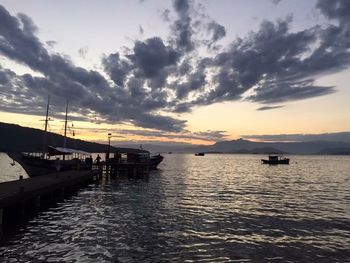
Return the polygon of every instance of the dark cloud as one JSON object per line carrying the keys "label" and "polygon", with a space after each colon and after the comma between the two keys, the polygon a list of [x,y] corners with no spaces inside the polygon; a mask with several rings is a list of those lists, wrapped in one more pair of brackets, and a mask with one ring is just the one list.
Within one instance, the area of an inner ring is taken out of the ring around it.
{"label": "dark cloud", "polygon": [[288,142],[298,142],[319,141],[323,141],[344,142],[349,142],[350,144],[350,132],[337,132],[335,133],[311,134],[289,134],[267,135],[250,135],[242,136],[246,139],[253,139],[274,142],[279,142],[283,141]]}
{"label": "dark cloud", "polygon": [[131,69],[131,65],[128,60],[124,59],[121,59],[119,53],[109,54],[108,56],[103,58],[102,63],[104,67],[104,69],[109,75],[116,85],[121,86],[123,86],[126,78],[129,73]]}
{"label": "dark cloud", "polygon": [[278,81],[269,81],[259,85],[259,87],[255,90],[256,94],[248,97],[247,99],[253,101],[265,103],[276,103],[288,101],[299,100],[320,96],[329,94],[335,92],[334,87],[316,86],[311,83],[314,81],[307,80],[305,81],[295,81],[291,82],[285,81],[286,82]]}
{"label": "dark cloud", "polygon": [[187,76],[186,81],[179,83],[180,82],[175,82],[171,85],[172,87],[176,92],[176,99],[181,101],[183,98],[187,97],[190,92],[193,91],[198,91],[196,90],[203,88],[206,83],[206,76],[204,72],[198,71],[190,75],[189,73]]}
{"label": "dark cloud", "polygon": [[113,137],[122,138],[127,138],[131,135],[139,136],[158,139],[162,138],[170,140],[175,139],[203,140],[204,141],[218,141],[223,140],[227,138],[226,131],[215,131],[209,130],[202,132],[192,132],[185,130],[176,133],[145,129],[140,130],[138,129],[134,130],[124,129],[115,129],[93,128],[88,131],[93,132],[97,132],[112,133]]}
{"label": "dark cloud", "polygon": [[212,22],[208,24],[208,31],[212,36],[212,38],[209,44],[209,46],[213,45],[213,44],[221,39],[226,36],[226,31],[225,27],[221,25],[214,21],[212,21]]}
{"label": "dark cloud", "polygon": [[324,15],[330,19],[336,19],[340,21],[341,23],[345,23],[348,24],[350,20],[350,2],[347,0],[331,0],[333,1],[325,0],[318,0],[317,6],[321,11]]}
{"label": "dark cloud", "polygon": [[[27,66],[43,75],[43,77],[34,77],[28,74],[20,76],[13,73],[9,75],[7,71],[6,76],[11,76],[11,89],[6,95],[2,94],[3,110],[33,114],[43,113],[41,107],[35,106],[46,100],[48,94],[52,95],[52,101],[57,102],[56,107],[62,109],[67,98],[71,103],[71,110],[77,114],[81,114],[82,119],[96,119],[106,122],[129,122],[143,127],[177,131],[184,129],[185,121],[159,115],[157,107],[149,104],[152,99],[159,105],[164,106],[164,94],[162,98],[160,92],[141,98],[131,97],[137,93],[135,83],[129,82],[131,90],[127,92],[123,86],[129,71],[134,67],[138,74],[151,78],[156,76],[165,67],[176,61],[176,53],[171,48],[164,45],[161,39],[153,38],[143,43],[137,42],[133,53],[128,60],[120,59],[119,54],[112,54],[104,59],[105,70],[110,73],[111,78],[117,85],[112,85],[98,72],[77,67],[66,57],[56,54],[50,54],[35,35],[37,29],[29,18],[24,15],[12,16],[0,5],[0,54]],[[9,85],[2,69],[2,86]],[[13,96],[19,94],[17,101],[11,100],[8,96]]]}
{"label": "dark cloud", "polygon": [[[292,18],[281,19],[274,22],[264,20],[258,29],[244,37],[235,39],[230,45],[222,48],[215,44],[226,35],[226,29],[208,16],[190,0],[173,0],[174,17],[170,17],[170,10],[165,11],[167,20],[170,24],[171,34],[168,42],[156,36],[143,40],[136,40],[133,46],[125,51],[105,55],[102,60],[104,73],[75,66],[69,58],[61,54],[49,52],[36,35],[38,29],[30,18],[22,13],[12,17],[4,7],[0,6],[0,55],[24,65],[37,72],[41,76],[34,76],[29,74],[21,75],[0,67],[1,109],[14,112],[24,112],[35,114],[42,112],[47,95],[51,94],[55,112],[61,113],[66,99],[70,99],[72,110],[83,119],[112,123],[131,123],[137,126],[146,128],[180,132],[185,130],[186,122],[172,117],[171,113],[189,112],[195,106],[211,104],[224,101],[244,100],[263,103],[259,110],[265,110],[280,107],[275,105],[283,102],[310,98],[329,94],[336,91],[334,86],[316,86],[315,82],[320,75],[338,72],[350,66],[350,45],[349,6],[348,1],[318,1],[317,6],[326,17],[333,20],[329,25],[317,26],[298,31],[291,31]],[[203,47],[211,57],[201,57],[199,51]]]}
{"label": "dark cloud", "polygon": [[137,40],[133,49],[133,54],[128,55],[128,57],[133,63],[137,70],[137,73],[147,78],[151,78],[156,76],[163,69],[167,66],[174,65],[177,61],[179,54],[175,50],[168,46],[165,46],[162,39],[156,37],[145,40],[144,42]]}
{"label": "dark cloud", "polygon": [[257,109],[259,111],[264,111],[276,109],[284,107],[283,105],[278,105],[274,106],[264,106]]}
{"label": "dark cloud", "polygon": [[185,52],[193,51],[195,45],[192,39],[193,29],[191,25],[191,21],[192,21],[190,13],[190,9],[192,2],[191,0],[174,0],[173,3],[174,10],[176,11],[178,17],[176,21],[174,22],[173,27],[173,34],[175,37],[175,44],[177,48]]}
{"label": "dark cloud", "polygon": [[[325,95],[336,91],[334,87],[314,85],[315,78],[320,75],[339,71],[348,67],[350,55],[348,45],[348,39],[343,29],[333,25],[326,28],[315,27],[297,32],[290,32],[289,28],[291,17],[284,20],[280,20],[275,23],[264,21],[257,32],[252,32],[245,38],[235,40],[227,50],[218,54],[214,61],[214,66],[209,64],[209,68],[214,68],[217,72],[212,79],[212,84],[215,88],[200,96],[197,100],[193,101],[192,104],[206,105],[215,102],[244,99],[257,102],[272,103],[303,99]],[[246,91],[250,91],[251,95],[245,96]]]}

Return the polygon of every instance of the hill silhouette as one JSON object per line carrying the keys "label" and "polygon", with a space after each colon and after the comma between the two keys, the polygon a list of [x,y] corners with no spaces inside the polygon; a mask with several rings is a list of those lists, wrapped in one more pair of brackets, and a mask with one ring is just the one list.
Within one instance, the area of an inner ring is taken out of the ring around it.
{"label": "hill silhouette", "polygon": [[258,142],[241,139],[236,140],[215,142],[217,143],[210,145],[194,146],[181,149],[184,152],[211,152],[220,153],[263,154],[281,153],[298,154],[337,154],[341,155],[350,152],[350,143],[344,142],[322,141],[298,142]]}
{"label": "hill silhouette", "polygon": [[[19,125],[4,123],[0,122],[0,152],[8,152],[12,153],[23,152],[41,152],[43,147],[43,137],[44,131],[39,129],[24,127]],[[96,143],[67,137],[67,142],[66,146],[69,148],[77,149],[89,152],[94,152],[99,153],[106,152],[109,146],[105,144]],[[47,139],[48,145],[58,147],[62,147],[64,138],[63,136],[55,133],[48,132]],[[111,146],[110,151],[112,152],[116,151],[123,152],[141,152],[142,150],[137,149],[123,148],[115,147]]]}

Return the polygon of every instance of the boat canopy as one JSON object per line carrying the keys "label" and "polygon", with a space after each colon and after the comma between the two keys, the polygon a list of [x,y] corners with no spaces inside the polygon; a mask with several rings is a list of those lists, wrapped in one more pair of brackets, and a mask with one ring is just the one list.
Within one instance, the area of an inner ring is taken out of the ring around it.
{"label": "boat canopy", "polygon": [[90,155],[91,153],[79,150],[67,148],[62,147],[58,147],[48,146],[48,152],[50,156],[61,155],[79,154],[86,155]]}

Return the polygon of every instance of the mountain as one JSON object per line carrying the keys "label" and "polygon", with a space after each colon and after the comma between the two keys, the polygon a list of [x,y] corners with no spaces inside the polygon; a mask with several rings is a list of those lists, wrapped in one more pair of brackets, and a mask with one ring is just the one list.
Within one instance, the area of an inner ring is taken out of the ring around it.
{"label": "mountain", "polygon": [[[2,123],[0,121],[0,152],[41,152],[43,147],[43,135],[44,131],[37,129],[19,126],[14,124]],[[77,149],[89,152],[95,152],[102,153],[107,151],[108,145],[84,141],[78,139],[74,139],[67,137],[67,147],[70,148]],[[48,145],[55,146],[61,146],[62,148],[64,138],[63,136],[55,133],[48,132],[47,141]],[[119,148],[111,146],[110,151],[112,152],[116,151],[123,152],[140,152],[140,149]]]}
{"label": "mountain", "polygon": [[[236,140],[215,142],[213,145],[198,145],[180,144],[176,145],[172,144],[167,145],[165,144],[142,144],[143,148],[152,152],[161,152],[188,153],[202,152],[211,153],[223,153],[246,154],[323,154],[327,154],[324,150],[328,149],[329,154],[346,154],[347,151],[350,151],[350,143],[343,142],[327,141],[294,142],[258,142],[241,139]],[[128,144],[127,147],[132,147],[137,148],[141,145],[132,144]],[[335,150],[342,148],[344,150]]]}
{"label": "mountain", "polygon": [[[258,142],[241,139],[236,140],[216,142],[214,145],[195,145],[179,143],[165,144],[142,144],[143,149],[153,152],[182,152],[193,153],[197,152],[228,153],[267,154],[279,153],[302,154],[350,154],[350,143],[343,142],[325,141],[295,142]],[[43,143],[43,131],[38,129],[23,127],[18,125],[3,123],[0,122],[0,152],[25,152],[42,151]],[[106,152],[108,145],[90,142],[77,139],[67,138],[67,147],[70,148],[83,150],[89,152]],[[140,152],[140,144],[121,144],[122,147],[111,146],[110,151],[129,152]],[[48,145],[59,146],[63,146],[63,135],[48,132]]]}
{"label": "mountain", "polygon": [[218,142],[211,146],[210,147],[209,151],[224,152],[234,152],[243,150],[247,150],[253,152],[257,149],[261,149],[258,152],[261,153],[264,148],[266,153],[272,152],[279,153],[310,154],[318,153],[325,149],[330,148],[346,148],[350,149],[350,143],[338,142],[319,141],[305,142],[256,142],[240,139],[236,140]]}
{"label": "mountain", "polygon": [[348,148],[326,148],[328,149],[324,149],[317,154],[324,155],[350,155],[350,149]]}
{"label": "mountain", "polygon": [[350,150],[350,143],[340,142],[322,141],[300,142],[257,142],[241,139],[236,140],[228,141],[221,141],[209,146],[199,146],[184,148],[183,151],[188,152],[210,152],[233,153],[255,153],[264,154],[279,153],[302,154],[322,154],[322,151],[326,149],[331,149],[342,148]]}
{"label": "mountain", "polygon": [[184,143],[136,143],[132,143],[130,142],[126,143],[120,142],[122,143],[118,143],[118,147],[122,147],[133,148],[139,149],[142,145],[142,149],[146,150],[153,153],[158,153],[177,152],[183,152],[183,149],[189,147],[187,148],[191,148],[195,145]]}

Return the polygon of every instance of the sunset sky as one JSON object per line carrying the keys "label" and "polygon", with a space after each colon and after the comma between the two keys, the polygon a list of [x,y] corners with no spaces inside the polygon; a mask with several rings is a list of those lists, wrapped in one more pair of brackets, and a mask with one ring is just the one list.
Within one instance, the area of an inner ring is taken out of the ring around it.
{"label": "sunset sky", "polygon": [[113,144],[132,141],[164,141],[211,144],[216,141],[240,138],[263,139],[267,136],[295,135],[346,132],[350,130],[350,0],[196,0],[130,0],[126,1],[108,0],[101,1],[89,0],[0,0],[0,121],[42,129],[47,99],[50,95],[50,131],[62,134],[65,105],[69,100],[69,119],[73,121],[76,138],[94,141],[106,141],[108,132],[113,134]]}

